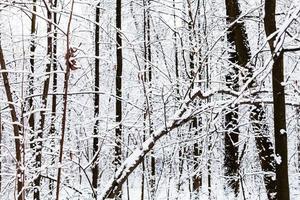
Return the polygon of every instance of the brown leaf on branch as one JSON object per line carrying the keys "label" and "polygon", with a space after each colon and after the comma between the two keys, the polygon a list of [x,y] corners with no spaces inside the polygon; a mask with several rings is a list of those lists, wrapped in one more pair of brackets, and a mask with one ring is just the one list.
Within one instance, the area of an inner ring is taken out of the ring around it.
{"label": "brown leaf on branch", "polygon": [[75,58],[75,54],[77,50],[71,47],[70,47],[65,55],[66,65],[66,66],[72,70],[74,70],[78,69],[76,65],[77,65]]}

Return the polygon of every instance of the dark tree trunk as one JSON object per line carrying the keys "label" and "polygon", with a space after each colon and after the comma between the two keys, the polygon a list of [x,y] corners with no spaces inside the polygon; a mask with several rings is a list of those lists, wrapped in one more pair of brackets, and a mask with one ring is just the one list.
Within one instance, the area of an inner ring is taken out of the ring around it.
{"label": "dark tree trunk", "polygon": [[[29,95],[33,95],[34,91],[34,74],[35,56],[35,52],[36,46],[35,42],[36,28],[36,13],[35,15],[36,9],[36,0],[33,0],[33,11],[31,21],[31,37],[32,37],[30,45],[30,68],[31,72],[29,76]],[[30,114],[29,119],[29,125],[31,133],[30,136],[30,141],[32,142],[34,139],[35,123],[34,114]],[[34,108],[33,101],[33,97],[30,97],[28,100],[28,104],[29,110],[33,110]],[[34,146],[34,144],[32,143],[30,145],[32,149]]]}
{"label": "dark tree trunk", "polygon": [[[96,93],[95,92],[94,101],[94,117],[97,118],[95,124],[94,123],[93,135],[94,133],[93,142],[93,157],[94,161],[92,167],[92,183],[95,193],[96,194],[97,194],[98,182],[99,171],[98,160],[99,141],[98,137],[99,133],[99,118],[98,120],[99,114],[99,110],[100,102],[99,97],[100,77],[100,73],[99,54],[100,50],[99,46],[100,38],[99,33],[100,35],[100,23],[99,25],[100,19],[100,4],[99,2],[96,6],[96,10],[95,23],[96,21],[95,28],[95,76],[94,89]],[[97,198],[96,196],[93,198]]]}
{"label": "dark tree trunk", "polygon": [[[178,49],[178,40],[177,31],[176,28],[173,34],[174,40],[174,51],[175,49],[174,55],[174,59],[176,83],[176,89],[175,87],[176,93],[176,99],[175,97],[176,105],[176,110],[178,106],[177,105],[180,99],[179,82],[179,61],[178,54],[179,56]],[[176,188],[178,193],[181,189],[181,183],[180,183],[182,175],[183,169],[183,158],[182,160],[183,152],[183,146],[179,144],[178,159],[179,163],[178,164],[178,173],[179,171],[178,178],[178,183]],[[174,27],[176,27],[176,14],[175,12],[176,8],[176,4],[175,0],[173,0],[173,5],[172,3],[173,9],[173,19]],[[180,138],[180,130],[177,130],[178,134],[178,138]]]}
{"label": "dark tree trunk", "polygon": [[[227,177],[229,186],[234,192],[235,196],[238,196],[239,190],[239,166],[240,166],[238,158],[239,153],[237,143],[239,140],[239,134],[240,132],[237,126],[238,124],[238,105],[232,105],[228,110],[225,116],[225,136],[224,140],[225,150],[224,166],[225,170],[225,176]],[[236,64],[242,65],[246,64],[249,58],[248,54],[248,50],[244,45],[243,37],[244,35],[241,30],[240,24],[237,23],[228,29],[227,36],[227,40],[230,46],[233,50],[228,53],[230,57],[229,60],[233,65],[229,72],[226,76],[226,83],[227,87],[235,91],[239,91],[239,71]],[[237,0],[225,0],[226,8],[226,14],[227,16],[226,21],[228,25],[235,21],[239,17],[240,13]],[[246,55],[246,57],[243,56]]]}
{"label": "dark tree trunk", "polygon": [[[284,86],[280,83],[284,82],[284,61],[283,52],[275,52],[275,36],[268,41],[271,51],[273,57],[272,80],[273,91],[274,113],[274,123],[275,145],[275,154],[279,157],[276,166],[276,172],[277,194],[277,199],[282,199],[287,200],[290,198],[289,193],[288,168],[288,152],[286,126],[286,116],[285,99]],[[276,0],[265,0],[265,15],[264,22],[266,35],[269,36],[277,30],[276,23],[275,15],[276,5]]]}
{"label": "dark tree trunk", "polygon": [[262,103],[254,103],[252,110],[251,108],[250,118],[253,129],[253,131],[255,135],[255,140],[261,166],[262,169],[264,173],[264,178],[265,186],[267,191],[268,199],[276,199],[276,182],[274,178],[272,173],[275,173],[275,169],[274,150],[272,142],[270,140],[269,131],[268,127],[266,123],[266,115],[264,109],[264,107],[260,104]]}
{"label": "dark tree trunk", "polygon": [[[263,106],[259,103],[255,103],[251,109],[250,116],[250,120],[252,124],[253,130],[256,136],[255,140],[262,169],[266,173],[264,176],[265,185],[268,192],[268,199],[273,199],[272,195],[275,191],[275,183],[272,177],[269,173],[275,172],[274,165],[274,154],[272,144],[268,135],[268,128],[266,124],[265,118],[266,118]],[[236,62],[244,68],[244,72],[242,75],[244,84],[253,74],[253,67],[248,67],[247,63],[250,61],[251,53],[249,45],[248,39],[244,22],[239,22],[232,26],[232,37],[234,41],[234,45],[236,49],[237,56],[237,60]],[[237,0],[233,1],[226,1],[226,8],[228,12],[228,17],[230,18],[228,22],[231,23],[239,17],[241,13],[238,2]],[[256,85],[254,79],[249,85],[250,88],[252,88]]]}
{"label": "dark tree trunk", "polygon": [[[57,28],[58,27],[54,26],[53,41],[53,67],[52,65],[53,73],[53,78],[52,89],[54,94],[52,96],[51,118],[50,130],[49,135],[51,137],[55,137],[56,132],[55,121],[57,105],[57,95],[55,95],[57,91],[57,62],[58,64],[57,57]],[[49,189],[51,194],[51,196],[54,190],[54,181],[50,179],[49,182]],[[58,20],[57,19],[57,14],[55,11],[53,14],[53,23],[56,24],[57,24]],[[57,0],[54,0],[53,6],[53,10],[57,8]],[[51,140],[51,148],[54,148],[55,144],[54,145],[54,140]],[[55,159],[53,156],[51,159],[51,164],[53,164],[55,163]],[[53,176],[55,175],[53,174],[52,174]]]}
{"label": "dark tree trunk", "polygon": [[[115,169],[116,171],[121,164],[122,156],[122,139],[123,141],[122,132],[122,100],[121,102],[122,94],[122,73],[123,67],[122,46],[122,41],[121,32],[122,28],[121,24],[122,14],[121,9],[122,5],[122,1],[120,0],[116,0],[116,29],[117,27],[116,36],[116,58],[117,62],[116,69],[116,99],[115,103],[116,109],[116,123],[119,123],[118,124],[115,130],[115,149],[114,147],[115,153],[114,163],[115,165]],[[117,196],[119,196],[117,198],[121,199],[122,197],[122,191],[120,190]]]}
{"label": "dark tree trunk", "polygon": [[[145,71],[144,75],[144,79],[146,87],[145,91],[149,90],[149,92],[145,94],[146,102],[145,101],[146,111],[144,115],[145,125],[145,133],[147,132],[148,134],[144,134],[144,138],[147,135],[151,135],[153,132],[153,126],[151,118],[152,116],[152,63],[151,65],[152,60],[151,45],[150,13],[149,14],[150,6],[150,0],[143,0],[144,10],[144,55],[145,65],[144,69]],[[149,157],[150,157],[150,172],[149,181],[150,199],[155,199],[156,174],[155,163],[154,150],[152,150]],[[148,127],[146,127],[146,124],[148,124]]]}
{"label": "dark tree trunk", "polygon": [[[0,111],[0,155],[2,155],[2,133],[3,129],[2,120],[2,115]],[[2,191],[2,157],[0,160],[0,195]],[[1,107],[0,105],[0,110],[2,110]]]}
{"label": "dark tree trunk", "polygon": [[[235,196],[238,196],[239,190],[239,181],[238,176],[239,178],[238,172],[239,168],[238,153],[238,146],[235,146],[239,139],[239,130],[237,126],[238,124],[238,106],[233,104],[227,111],[225,115],[225,134],[224,143],[225,149],[224,168],[225,172],[224,174],[228,180],[229,189],[230,187],[234,192]],[[239,73],[237,67],[233,66],[228,75],[226,75],[226,84],[228,88],[235,90],[233,91],[238,91]],[[231,12],[230,8],[231,0],[226,0],[227,23],[229,24],[232,21],[231,16]],[[228,31],[227,36],[228,43],[230,44],[231,48],[234,48],[234,42],[233,31],[231,27]],[[237,52],[229,52],[230,59],[229,59],[231,63],[236,64],[238,60],[237,56]]]}
{"label": "dark tree trunk", "polygon": [[[20,134],[21,128],[18,124],[17,112],[13,103],[8,103],[8,106],[10,109],[10,113],[13,125],[13,130],[15,146],[16,162],[16,173],[17,193],[17,198],[18,200],[22,200],[24,199],[24,195],[23,186],[24,185],[23,180],[23,171],[21,170],[22,160],[22,156],[21,158],[22,152],[22,146],[20,140]],[[1,72],[3,79],[4,87],[7,99],[8,102],[14,102],[13,98],[13,94],[11,89],[6,66],[2,49],[1,44],[1,40],[0,42],[0,63],[2,72]]]}
{"label": "dark tree trunk", "polygon": [[[297,117],[296,124],[296,131],[298,135],[297,138],[297,162],[296,160],[297,164],[297,168],[298,166],[297,171],[299,174],[300,170],[300,118],[298,117]],[[298,106],[297,106],[295,111],[297,116],[298,116],[300,116],[300,107]],[[298,176],[298,187],[300,184],[300,176]]]}
{"label": "dark tree trunk", "polygon": [[[68,24],[67,27],[67,31],[66,35],[67,45],[65,57],[66,63],[66,70],[64,78],[63,97],[63,111],[61,125],[61,135],[59,151],[58,164],[62,165],[63,158],[64,142],[65,135],[67,123],[67,109],[68,91],[70,74],[70,70],[76,70],[76,62],[70,62],[70,58],[75,56],[73,55],[74,51],[73,49],[70,45],[70,32],[73,13],[74,7],[74,0],[72,0],[71,3],[71,7]],[[59,200],[60,196],[60,186],[61,180],[62,168],[60,165],[58,168],[57,174],[56,195],[56,200]]]}
{"label": "dark tree trunk", "polygon": [[[35,151],[35,174],[36,178],[34,180],[34,200],[40,200],[41,173],[42,155],[42,145],[43,145],[42,141],[45,122],[45,118],[46,118],[44,110],[40,111],[40,117],[39,126],[36,138],[35,139],[34,145]],[[50,9],[49,11],[47,6],[47,19],[51,22],[47,22],[47,57],[46,72],[46,80],[45,78],[42,94],[42,98],[41,102],[42,108],[43,109],[47,108],[48,97],[50,78],[50,74],[48,74],[51,70],[51,65],[53,57],[52,58],[53,52],[52,53],[53,43],[53,39],[51,35],[52,33],[52,22],[51,24],[52,17],[52,13]],[[48,0],[48,4],[52,9],[52,0]]]}

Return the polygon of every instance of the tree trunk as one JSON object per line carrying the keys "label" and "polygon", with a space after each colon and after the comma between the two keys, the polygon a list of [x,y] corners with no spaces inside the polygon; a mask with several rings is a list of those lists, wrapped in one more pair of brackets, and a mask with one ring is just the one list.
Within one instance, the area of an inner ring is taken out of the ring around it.
{"label": "tree trunk", "polygon": [[[273,57],[272,80],[273,93],[274,111],[274,123],[275,145],[275,151],[277,159],[276,168],[277,199],[282,199],[287,200],[290,198],[289,193],[288,167],[288,153],[286,125],[285,93],[283,84],[284,80],[284,61],[283,52],[275,52],[275,36],[268,40],[271,51]],[[269,36],[277,30],[276,23],[275,15],[276,5],[276,0],[265,0],[265,13],[264,22],[266,35]]]}
{"label": "tree trunk", "polygon": [[[36,30],[36,13],[35,15],[36,9],[36,0],[33,0],[33,11],[31,21],[31,37],[32,37],[30,45],[30,69],[31,71],[29,77],[29,95],[33,95],[34,93],[34,74],[35,56],[35,52],[36,46],[35,42]],[[30,145],[32,149],[34,146],[33,139],[34,141],[35,122],[34,115],[32,112],[29,117],[29,125],[31,133],[30,136],[30,141],[32,142]],[[33,101],[33,97],[30,97],[28,100],[28,104],[29,110],[33,110],[34,108]]]}
{"label": "tree trunk", "polygon": [[[297,116],[296,124],[296,133],[298,134],[297,137],[297,162],[296,160],[297,166],[297,173],[299,173],[300,171],[300,121],[299,117],[298,118]],[[295,110],[295,111],[297,115],[298,116],[299,116],[300,116],[300,108],[298,105]],[[298,185],[297,185],[299,188],[300,184],[300,176],[298,176]]]}
{"label": "tree trunk", "polygon": [[[2,141],[2,133],[3,129],[2,120],[2,112],[0,112],[0,151],[0,155],[2,155],[2,144],[3,146]],[[0,195],[2,191],[2,157],[0,157]],[[0,111],[2,110],[1,105],[0,107]]]}
{"label": "tree trunk", "polygon": [[15,144],[16,165],[16,173],[17,193],[17,198],[18,200],[22,200],[24,199],[23,182],[23,172],[21,168],[22,162],[22,156],[21,158],[22,150],[20,140],[21,139],[20,132],[21,129],[18,122],[17,113],[15,107],[13,103],[13,94],[11,89],[6,66],[2,49],[1,42],[0,40],[0,63],[2,72],[0,73],[2,74],[5,91],[8,103],[8,107],[10,108],[10,113],[12,121],[13,127],[14,140]]}
{"label": "tree trunk", "polygon": [[[225,115],[225,137],[224,141],[225,149],[225,156],[224,161],[225,175],[228,180],[228,184],[230,189],[232,189],[236,197],[238,196],[239,192],[239,168],[240,164],[238,158],[239,153],[237,143],[239,140],[239,134],[240,132],[237,126],[238,124],[238,105],[232,105]],[[239,71],[236,64],[243,65],[247,64],[248,58],[248,51],[243,44],[243,35],[241,31],[241,27],[237,23],[229,28],[227,34],[227,40],[231,49],[229,53],[229,61],[233,64],[232,69],[229,69],[229,72],[226,76],[226,84],[228,88],[238,92],[239,88]],[[240,13],[237,0],[225,0],[226,8],[226,14],[227,16],[226,21],[228,25],[235,21],[239,17]],[[246,55],[246,57],[243,56]]]}
{"label": "tree trunk", "polygon": [[[57,103],[57,95],[54,94],[57,92],[57,63],[58,65],[57,56],[57,28],[58,27],[54,26],[53,41],[53,67],[52,65],[53,73],[53,78],[52,89],[53,93],[52,98],[51,117],[51,120],[49,136],[54,138],[56,134],[55,119],[56,115]],[[54,181],[50,179],[49,180],[49,188],[51,196],[54,190]],[[57,24],[57,14],[55,11],[53,14],[53,23],[56,24]],[[53,9],[57,9],[57,0],[54,0],[53,7]],[[51,149],[54,148],[55,144],[54,140],[52,138],[51,143]],[[51,159],[51,164],[54,165],[55,161],[55,157],[53,156]],[[52,177],[53,176],[55,175],[51,173]]]}
{"label": "tree trunk", "polygon": [[261,166],[262,169],[264,173],[264,178],[265,186],[267,191],[268,199],[273,200],[271,199],[276,199],[276,182],[274,178],[272,173],[275,173],[275,169],[274,150],[272,142],[270,140],[269,131],[266,120],[266,115],[264,109],[264,107],[260,104],[262,103],[254,103],[254,104],[251,110],[250,117],[251,122],[255,136],[255,140]]}
{"label": "tree trunk", "polygon": [[[116,69],[116,99],[115,104],[116,108],[115,113],[116,111],[116,123],[118,124],[115,130],[115,149],[114,147],[115,153],[114,163],[115,165],[115,170],[116,172],[118,168],[121,164],[122,156],[122,143],[123,139],[122,134],[122,100],[121,102],[122,96],[122,74],[123,66],[122,45],[122,41],[121,32],[122,28],[121,24],[122,20],[122,14],[121,10],[122,4],[122,0],[116,0],[116,29],[117,27],[116,36],[116,58],[117,62]],[[120,199],[122,198],[122,194],[121,188],[119,192],[118,190],[117,198]]]}
{"label": "tree trunk", "polygon": [[[193,17],[192,6],[192,2],[189,0],[187,0],[188,10],[189,19],[188,26],[189,42],[190,48],[189,57],[190,77],[190,81],[192,85],[192,88],[196,87],[195,86],[195,82],[194,84],[196,74],[195,63],[195,51],[194,44],[196,35],[194,29],[195,22]],[[199,157],[201,154],[200,146],[199,141],[196,141],[193,145],[192,150],[193,170],[194,172],[199,170]],[[202,179],[201,172],[197,172],[199,173],[194,174],[192,178],[192,190],[197,193],[195,197],[197,199],[199,199],[198,194],[202,185]],[[193,137],[197,137],[199,134],[198,125],[199,127],[199,122],[200,120],[196,117],[194,117],[191,124],[190,128],[193,134]],[[198,101],[194,102],[194,106],[197,107],[198,105]]]}
{"label": "tree trunk", "polygon": [[[178,48],[178,39],[176,25],[177,27],[176,18],[176,4],[175,0],[173,0],[173,5],[172,3],[173,9],[173,23],[175,28],[174,29],[173,37],[174,39],[174,58],[175,72],[176,82],[176,86],[175,90],[176,94],[175,100],[176,102],[175,106],[177,110],[178,106],[178,103],[180,99],[179,80],[179,60],[178,55],[179,57]],[[181,180],[183,169],[183,149],[184,151],[183,144],[182,146],[179,142],[178,159],[178,182],[176,186],[177,193],[179,194],[181,190]],[[181,136],[180,132],[180,129],[176,131],[178,132],[177,136],[179,140]],[[176,196],[176,199],[178,199],[178,196]]]}
{"label": "tree trunk", "polygon": [[[93,140],[93,157],[94,161],[92,165],[92,183],[95,193],[96,194],[97,194],[98,182],[99,171],[98,160],[99,141],[98,137],[99,133],[99,118],[98,120],[99,114],[100,105],[99,98],[100,76],[99,52],[100,50],[99,46],[100,38],[99,36],[100,32],[100,23],[99,25],[100,19],[100,4],[99,2],[96,6],[96,10],[95,23],[96,21],[95,28],[95,76],[94,89],[96,93],[95,92],[94,101],[94,116],[96,119],[96,121],[94,125],[93,134],[94,135]],[[96,195],[94,198],[97,199]]]}
{"label": "tree trunk", "polygon": [[74,62],[70,61],[70,58],[74,57],[74,51],[72,47],[70,47],[70,32],[73,13],[74,7],[74,0],[72,0],[71,3],[71,7],[68,24],[67,27],[67,31],[66,35],[67,45],[65,58],[66,62],[66,70],[64,78],[63,97],[63,112],[61,126],[61,135],[59,151],[58,164],[61,166],[58,166],[57,176],[56,195],[56,200],[59,200],[60,196],[60,188],[62,169],[63,154],[64,146],[64,141],[67,123],[67,108],[68,92],[69,82],[70,72],[71,68],[73,70],[77,69],[76,66],[76,62]]}
{"label": "tree trunk", "polygon": [[[150,0],[143,0],[144,10],[144,55],[145,65],[144,69],[145,71],[144,76],[144,80],[146,84],[145,92],[146,92],[145,96],[146,100],[145,99],[146,112],[144,115],[145,124],[145,129],[149,136],[153,133],[153,125],[151,117],[152,117],[152,63],[151,65],[152,60],[151,45],[150,13],[149,14],[150,6]],[[155,159],[154,154],[154,150],[152,150],[149,157],[150,172],[149,181],[149,185],[150,199],[155,199],[156,179]],[[149,127],[146,127],[147,123]]]}
{"label": "tree trunk", "polygon": [[[274,154],[272,144],[268,135],[268,126],[266,125],[265,114],[264,109],[261,103],[254,103],[251,109],[250,114],[250,120],[256,137],[255,138],[256,146],[258,150],[258,153],[262,170],[264,171],[264,180],[267,191],[268,197],[269,199],[273,199],[272,195],[275,191],[275,183],[270,173],[275,172],[274,163]],[[251,54],[244,21],[234,24],[232,28],[233,37],[237,52],[238,56],[238,62],[244,69],[244,73],[242,74],[244,83],[251,77],[253,76],[253,67],[248,67],[247,64],[250,60]],[[227,16],[231,18],[230,24],[239,17],[241,13],[238,2],[237,0],[233,1],[227,2],[227,10],[231,13]],[[250,88],[254,88],[255,84],[254,79],[249,85]]]}
{"label": "tree trunk", "polygon": [[[239,134],[240,132],[237,126],[238,124],[238,106],[233,104],[229,109],[225,115],[225,133],[224,144],[225,148],[224,167],[225,172],[224,174],[228,180],[228,185],[230,189],[232,189],[237,198],[239,191],[239,177],[238,172],[239,168],[238,153],[238,146],[235,146],[239,139]],[[237,92],[239,88],[238,81],[239,83],[239,75],[238,68],[234,65],[226,77],[226,83],[227,87]],[[228,24],[232,21],[232,12],[235,10],[232,10],[232,0],[226,0],[226,8],[227,18],[226,20]],[[231,47],[229,48],[234,48],[235,41],[233,35],[233,30],[234,29],[230,28],[227,34],[227,38],[228,42]],[[236,51],[232,51],[228,53],[230,57],[229,60],[232,64],[236,64],[238,61],[238,55]]]}
{"label": "tree trunk", "polygon": [[[35,186],[34,193],[34,200],[40,200],[41,177],[42,152],[42,145],[43,145],[42,141],[45,122],[45,111],[43,110],[40,113],[40,117],[39,126],[35,140],[34,149],[35,147],[35,169],[34,188]],[[53,42],[51,34],[52,34],[52,22],[51,24],[52,16],[52,11],[47,8],[47,18],[50,22],[47,22],[47,57],[46,72],[46,79],[45,79],[43,88],[41,104],[42,109],[44,109],[47,107],[49,88],[50,78],[50,74],[47,74],[51,72],[52,54],[53,56],[52,48]],[[48,0],[49,5],[51,10],[52,6],[52,0]]]}

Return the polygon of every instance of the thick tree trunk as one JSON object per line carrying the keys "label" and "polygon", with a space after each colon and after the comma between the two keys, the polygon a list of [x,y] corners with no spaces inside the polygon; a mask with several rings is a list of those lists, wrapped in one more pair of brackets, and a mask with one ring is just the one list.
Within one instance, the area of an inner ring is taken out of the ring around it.
{"label": "thick tree trunk", "polygon": [[[100,32],[100,4],[99,2],[96,6],[95,23],[96,21],[95,28],[95,70],[94,89],[96,93],[95,92],[94,101],[94,117],[97,118],[95,124],[94,123],[93,136],[94,134],[93,141],[93,155],[94,161],[92,165],[92,183],[95,193],[96,194],[97,194],[98,182],[99,171],[98,160],[99,141],[98,137],[99,133],[99,118],[98,120],[99,114],[100,104],[99,100],[100,96],[99,97],[100,77],[100,65],[99,60],[100,44],[99,46],[100,38],[99,36]],[[93,198],[97,198],[96,196]]]}
{"label": "thick tree trunk", "polygon": [[[287,200],[290,198],[289,193],[288,167],[288,153],[286,125],[286,115],[284,86],[282,84],[284,81],[284,61],[283,52],[275,52],[275,36],[268,40],[271,51],[273,57],[272,80],[273,91],[274,113],[274,123],[275,145],[275,152],[277,157],[276,170],[277,195],[277,199],[282,199]],[[276,7],[276,0],[265,0],[265,15],[264,22],[266,35],[269,36],[277,30],[276,23],[275,15]]]}
{"label": "thick tree trunk", "polygon": [[264,178],[265,186],[267,191],[268,199],[276,199],[276,182],[274,178],[272,173],[275,173],[275,165],[276,165],[274,157],[274,150],[272,142],[270,140],[269,131],[266,120],[266,115],[264,109],[264,107],[260,104],[262,103],[254,103],[254,104],[251,110],[250,117],[251,122],[255,136],[255,140],[261,166],[262,169],[264,173]]}
{"label": "thick tree trunk", "polygon": [[[224,175],[226,176],[229,188],[233,190],[235,196],[238,196],[239,190],[239,174],[238,174],[240,163],[239,165],[238,155],[239,155],[237,143],[239,140],[239,134],[240,132],[237,126],[238,124],[238,107],[239,106],[235,105],[230,107],[227,111],[225,115],[225,134],[224,143],[225,149],[224,168],[225,172]],[[229,60],[233,65],[229,72],[226,76],[226,83],[227,87],[235,91],[239,91],[239,71],[235,64],[239,64],[239,56],[237,43],[236,39],[242,39],[240,38],[235,38],[236,31],[238,30],[235,26],[231,26],[227,33],[227,40],[230,46],[233,50],[228,53],[230,57]],[[227,19],[226,17],[227,25],[231,23],[238,17],[239,13],[237,13],[237,0],[225,0]]]}
{"label": "thick tree trunk", "polygon": [[[268,126],[264,123],[266,123],[265,118],[266,118],[263,106],[259,103],[255,103],[251,109],[250,115],[250,119],[255,135],[256,135],[255,140],[262,169],[265,173],[264,178],[265,184],[268,194],[269,199],[273,199],[272,194],[274,197],[275,187],[275,183],[270,173],[275,172],[274,163],[274,157],[273,146],[268,135]],[[232,35],[238,56],[238,60],[236,62],[244,68],[243,78],[243,82],[246,82],[249,78],[253,76],[253,67],[247,67],[247,63],[250,61],[251,53],[245,26],[244,22],[240,22],[232,26]],[[237,0],[233,1],[229,1],[226,3],[228,12],[228,17],[232,18],[227,22],[231,23],[239,17],[241,13],[238,2]],[[252,88],[256,85],[254,79],[249,85],[250,88]]]}
{"label": "thick tree trunk", "polygon": [[[265,173],[275,172],[274,165],[274,154],[272,144],[268,135],[268,128],[265,121],[265,114],[264,109],[260,103],[255,103],[251,109],[250,118],[255,135],[256,135],[255,140],[258,151],[259,156],[262,169]],[[237,54],[237,58],[236,62],[243,67],[244,67],[243,82],[246,82],[253,74],[253,67],[247,67],[247,64],[250,60],[251,53],[244,23],[240,22],[232,26],[232,34],[231,36],[233,39]],[[228,12],[228,17],[230,18],[227,22],[231,23],[239,17],[241,13],[238,2],[237,0],[233,1],[226,1],[226,8]],[[264,177],[266,188],[268,192],[268,198],[272,200],[275,190],[275,183],[270,174],[265,174]],[[249,85],[250,88],[254,87],[254,80]]]}

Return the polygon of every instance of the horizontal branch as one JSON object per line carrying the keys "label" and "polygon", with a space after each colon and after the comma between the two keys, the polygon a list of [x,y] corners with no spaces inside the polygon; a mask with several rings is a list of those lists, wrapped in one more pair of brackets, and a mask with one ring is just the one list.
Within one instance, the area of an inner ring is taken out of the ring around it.
{"label": "horizontal branch", "polygon": [[[69,188],[74,190],[76,192],[80,194],[82,194],[82,192],[74,187],[66,184],[67,183],[62,183],[63,185]],[[41,175],[42,178],[48,179],[52,181],[55,181],[56,183],[57,180],[51,177],[45,175]]]}

